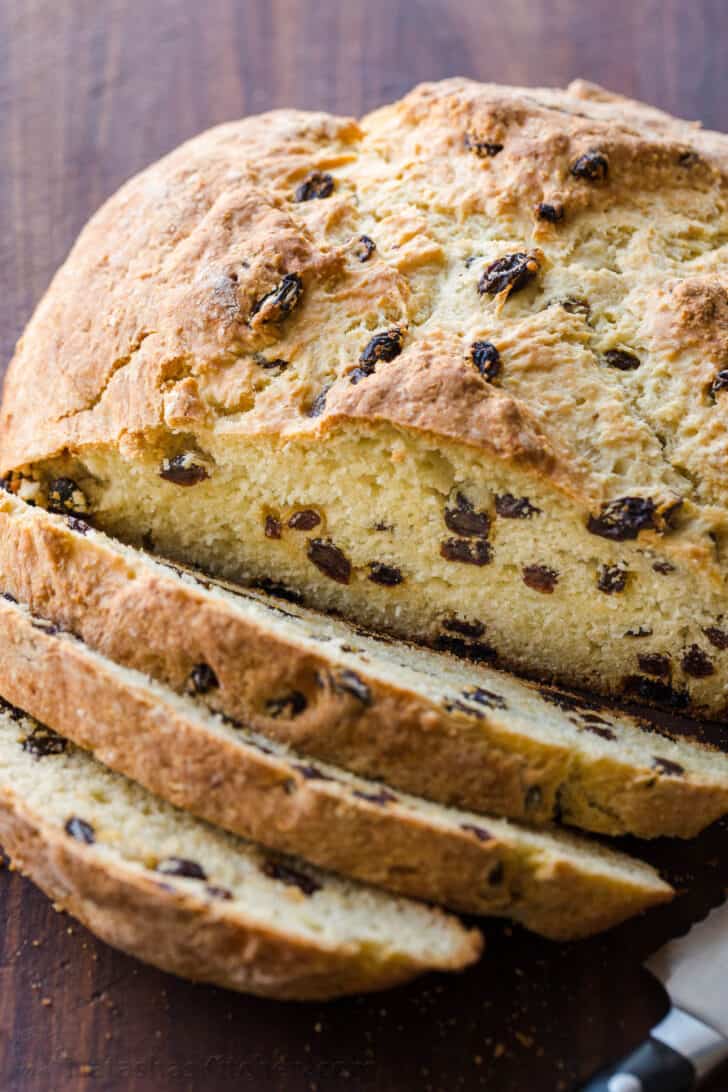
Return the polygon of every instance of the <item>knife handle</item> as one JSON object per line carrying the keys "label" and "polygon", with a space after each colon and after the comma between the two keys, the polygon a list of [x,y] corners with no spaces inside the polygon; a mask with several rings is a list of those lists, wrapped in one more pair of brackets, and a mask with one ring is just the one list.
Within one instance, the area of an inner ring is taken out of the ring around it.
{"label": "knife handle", "polygon": [[654,1028],[650,1037],[634,1052],[617,1065],[600,1073],[584,1088],[582,1092],[691,1092],[698,1087],[699,1082],[728,1057],[728,1040],[700,1021],[679,1009],[673,1008],[662,1022]]}

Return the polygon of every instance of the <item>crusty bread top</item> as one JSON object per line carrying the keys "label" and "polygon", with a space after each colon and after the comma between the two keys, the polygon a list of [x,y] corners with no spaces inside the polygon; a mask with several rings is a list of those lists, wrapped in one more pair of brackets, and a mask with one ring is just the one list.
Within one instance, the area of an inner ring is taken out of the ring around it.
{"label": "crusty bread top", "polygon": [[[726,502],[727,398],[716,379],[728,355],[728,277],[726,271],[728,139],[579,81],[564,91],[497,87],[458,79],[418,87],[404,99],[358,122],[321,114],[281,111],[221,126],[192,140],[124,186],[87,226],[21,340],[8,376],[0,434],[0,472],[52,456],[65,447],[131,442],[137,432],[169,449],[169,430],[191,435],[208,452],[238,434],[267,430],[317,435],[345,419],[382,420],[475,445],[531,469],[593,510],[604,498],[647,494],[668,506],[677,498],[700,505],[703,526],[720,527]],[[501,372],[490,381],[473,360],[473,344],[486,341],[498,348]],[[524,253],[505,269],[492,262]],[[391,340],[371,345],[374,335],[387,333]]]}

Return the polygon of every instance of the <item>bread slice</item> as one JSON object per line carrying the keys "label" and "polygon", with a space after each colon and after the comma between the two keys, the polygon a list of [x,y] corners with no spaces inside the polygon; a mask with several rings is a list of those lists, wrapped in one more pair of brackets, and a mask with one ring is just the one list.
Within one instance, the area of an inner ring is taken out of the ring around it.
{"label": "bread slice", "polygon": [[323,874],[307,865],[273,854],[194,819],[105,767],[20,711],[0,709],[0,840],[13,862],[56,902],[110,944],[168,971],[250,993],[285,999],[315,999],[386,988],[431,969],[458,970],[473,962],[481,951],[481,937],[444,913]]}
{"label": "bread slice", "polygon": [[121,668],[8,601],[0,599],[0,693],[56,731],[93,751],[96,757],[167,800],[229,830],[337,872],[393,890],[470,913],[507,916],[552,939],[572,939],[592,934],[671,897],[671,889],[646,865],[563,832],[542,833],[502,820],[449,809],[392,791],[380,783],[365,780],[326,764],[314,763],[212,713],[132,670]]}
{"label": "bread slice", "polygon": [[138,545],[150,533],[161,552],[235,579],[278,577],[322,607],[405,638],[448,640],[452,621],[478,630],[500,663],[591,689],[677,702],[715,716],[728,709],[728,632],[725,597],[728,534],[726,201],[728,138],[578,81],[566,90],[504,87],[458,79],[425,85],[362,120],[290,110],[249,118],[201,134],[126,184],[88,224],[22,337],[8,374],[0,430],[0,474],[31,474],[48,501],[93,514],[97,524]]}
{"label": "bread slice", "polygon": [[75,518],[51,514],[0,490],[0,586],[43,617],[75,633],[111,659],[149,674],[180,692],[202,690],[201,698],[218,711],[298,750],[441,803],[542,823],[559,816],[567,823],[610,834],[691,836],[728,811],[728,757],[686,741],[673,741],[646,729],[641,722],[588,701],[536,688],[501,672],[398,642],[373,638],[343,623],[260,593],[221,585],[192,572],[182,571],[116,542]]}

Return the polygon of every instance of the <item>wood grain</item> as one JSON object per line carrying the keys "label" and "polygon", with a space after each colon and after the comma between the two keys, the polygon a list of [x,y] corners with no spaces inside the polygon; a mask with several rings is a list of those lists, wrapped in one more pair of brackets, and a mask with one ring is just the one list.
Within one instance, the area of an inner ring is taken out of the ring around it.
{"label": "wood grain", "polygon": [[[722,0],[432,0],[104,0],[0,0],[0,361],[6,361],[25,321],[88,215],[128,176],[192,134],[216,122],[283,104],[357,113],[397,96],[417,81],[461,74],[502,82],[560,84],[580,75],[718,128],[728,128],[728,13]],[[278,1090],[288,1092],[371,1089],[381,1092],[487,1089],[491,1092],[554,1092],[566,1089],[608,1058],[631,1047],[664,1011],[664,995],[639,965],[645,954],[716,904],[728,883],[727,828],[717,828],[692,845],[655,844],[647,851],[690,891],[673,906],[587,944],[556,947],[500,925],[489,926],[490,950],[479,968],[457,979],[434,979],[382,997],[311,1007],[257,1001],[173,980],[99,944],[70,919],[58,915],[27,882],[0,872],[0,1088],[13,1092]]]}

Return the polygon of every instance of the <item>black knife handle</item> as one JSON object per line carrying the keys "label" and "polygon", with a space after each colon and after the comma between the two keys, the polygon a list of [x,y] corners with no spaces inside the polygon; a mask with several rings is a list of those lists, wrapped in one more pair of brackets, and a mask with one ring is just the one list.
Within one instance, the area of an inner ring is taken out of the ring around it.
{"label": "black knife handle", "polygon": [[728,1058],[728,1038],[695,1017],[674,1006],[653,1030],[650,1037],[633,1053],[617,1065],[600,1073],[584,1088],[582,1092],[691,1092],[699,1086],[703,1079]]}
{"label": "black knife handle", "polygon": [[659,1040],[648,1038],[637,1050],[617,1065],[600,1073],[584,1088],[583,1092],[692,1092],[696,1087],[696,1071],[692,1064],[682,1055]]}

